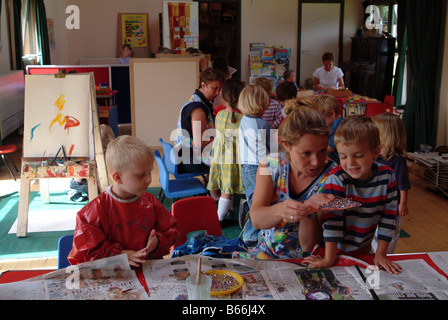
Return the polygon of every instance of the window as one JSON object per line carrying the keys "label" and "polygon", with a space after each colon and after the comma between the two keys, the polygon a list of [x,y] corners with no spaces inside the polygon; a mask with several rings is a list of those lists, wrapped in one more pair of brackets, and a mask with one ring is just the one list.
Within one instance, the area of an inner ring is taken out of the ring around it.
{"label": "window", "polygon": [[23,54],[22,59],[25,65],[34,64],[38,64],[39,60],[39,54],[37,51],[37,45],[35,15],[34,5],[32,1],[28,0],[22,0],[21,20],[22,30],[22,40]]}

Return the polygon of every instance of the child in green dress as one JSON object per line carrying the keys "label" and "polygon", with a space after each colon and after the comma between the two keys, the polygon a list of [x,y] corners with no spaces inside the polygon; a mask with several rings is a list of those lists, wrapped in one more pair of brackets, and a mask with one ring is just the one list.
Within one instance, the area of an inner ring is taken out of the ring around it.
{"label": "child in green dress", "polygon": [[216,136],[214,140],[212,149],[213,157],[211,163],[209,181],[207,187],[210,190],[221,189],[221,195],[218,204],[218,217],[221,222],[232,217],[233,194],[244,194],[245,190],[243,185],[241,171],[241,164],[239,164],[238,129],[240,121],[243,115],[237,111],[238,98],[244,87],[243,83],[236,79],[230,79],[225,81],[222,88],[222,100],[226,108],[222,110],[216,115],[215,122]]}

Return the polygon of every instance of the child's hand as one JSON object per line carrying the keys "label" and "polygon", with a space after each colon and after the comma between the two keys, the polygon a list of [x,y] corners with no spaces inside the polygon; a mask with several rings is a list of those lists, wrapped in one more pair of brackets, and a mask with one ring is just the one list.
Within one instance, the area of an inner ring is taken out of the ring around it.
{"label": "child's hand", "polygon": [[139,267],[140,265],[141,264],[145,262],[145,259],[149,253],[147,248],[144,248],[138,251],[130,250],[124,250],[123,249],[122,254],[127,254],[130,266]]}
{"label": "child's hand", "polygon": [[153,229],[150,234],[148,240],[147,244],[145,248],[145,249],[149,250],[147,252],[149,253],[154,251],[158,246],[159,242],[157,237],[155,229]]}
{"label": "child's hand", "polygon": [[374,258],[374,263],[377,267],[381,268],[381,267],[385,269],[388,273],[393,274],[397,274],[401,273],[402,269],[399,265],[391,261],[384,255],[382,255],[376,254]]}
{"label": "child's hand", "polygon": [[408,208],[407,203],[400,203],[398,207],[398,210],[399,216],[403,216],[408,214],[409,213],[409,209]]}
{"label": "child's hand", "polygon": [[327,268],[332,266],[334,264],[324,259],[326,258],[318,255],[312,255],[303,259],[304,262],[309,264],[309,267],[318,268]]}

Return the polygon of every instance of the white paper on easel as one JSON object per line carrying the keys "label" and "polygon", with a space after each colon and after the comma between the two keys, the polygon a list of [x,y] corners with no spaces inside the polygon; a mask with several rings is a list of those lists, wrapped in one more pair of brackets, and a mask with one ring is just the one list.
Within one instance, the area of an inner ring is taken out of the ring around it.
{"label": "white paper on easel", "polygon": [[[24,133],[23,158],[53,158],[63,144],[67,157],[71,151],[71,157],[89,157],[89,145],[91,104],[90,91],[90,74],[68,75],[64,78],[57,78],[53,75],[25,75],[25,84]],[[61,149],[58,157],[64,157]]]}

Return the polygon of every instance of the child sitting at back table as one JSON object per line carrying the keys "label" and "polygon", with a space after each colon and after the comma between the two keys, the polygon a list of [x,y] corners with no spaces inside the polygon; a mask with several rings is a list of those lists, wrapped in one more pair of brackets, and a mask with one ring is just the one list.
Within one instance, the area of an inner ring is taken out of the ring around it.
{"label": "child sitting at back table", "polygon": [[122,45],[121,56],[118,60],[118,64],[123,65],[129,65],[129,62],[130,60],[133,56],[133,51],[131,45],[127,44]]}
{"label": "child sitting at back table", "polygon": [[296,74],[293,70],[289,69],[284,72],[283,77],[285,81],[290,82],[294,84],[297,90],[299,89],[296,82]]}
{"label": "child sitting at back table", "polygon": [[[388,249],[389,254],[393,253],[400,235],[402,216],[409,214],[407,202],[408,191],[411,187],[407,165],[405,157],[406,153],[406,130],[402,119],[397,115],[390,113],[383,113],[377,115],[372,118],[379,130],[381,143],[381,154],[376,160],[377,162],[388,166],[393,169],[395,178],[397,183],[398,207],[397,224],[393,238]],[[373,250],[376,251],[378,243],[378,234],[376,233],[372,245]]]}
{"label": "child sitting at back table", "polygon": [[353,115],[344,119],[335,134],[335,142],[338,150],[341,163],[328,178],[323,192],[337,196],[351,198],[362,203],[362,206],[344,210],[330,212],[319,215],[323,222],[323,233],[325,244],[325,257],[314,255],[304,259],[313,267],[330,267],[334,264],[337,253],[355,255],[369,252],[371,241],[378,226],[378,248],[374,257],[374,264],[385,269],[387,272],[397,274],[401,272],[401,267],[387,258],[387,250],[394,233],[396,225],[397,195],[396,183],[393,170],[385,165],[378,164],[374,161],[380,154],[380,140],[378,128],[370,117],[363,115]]}
{"label": "child sitting at back table", "polygon": [[330,133],[328,147],[327,149],[328,157],[335,162],[339,164],[339,158],[334,141],[334,135],[336,130],[342,121],[343,119],[341,108],[339,101],[334,97],[330,95],[323,95],[316,98],[316,106],[319,111],[323,114],[326,120],[327,124],[330,128]]}
{"label": "child sitting at back table", "polygon": [[152,150],[143,142],[135,137],[124,135],[113,140],[108,144],[106,156],[106,163],[109,174],[113,180],[113,184],[104,192],[78,212],[76,219],[76,224],[72,249],[68,256],[68,261],[72,264],[76,264],[121,254],[127,254],[131,266],[138,266],[148,258],[160,258],[169,253],[170,248],[177,238],[178,234],[176,221],[165,207],[151,194],[145,191],[151,182],[154,157]]}
{"label": "child sitting at back table", "polygon": [[[263,121],[264,120],[271,124],[271,129],[277,129],[281,122],[282,118],[282,114],[283,108],[279,102],[269,97],[269,105],[262,117]],[[270,97],[273,87],[272,82],[273,81],[263,77],[257,77],[254,81],[254,85],[258,85],[264,89]]]}

